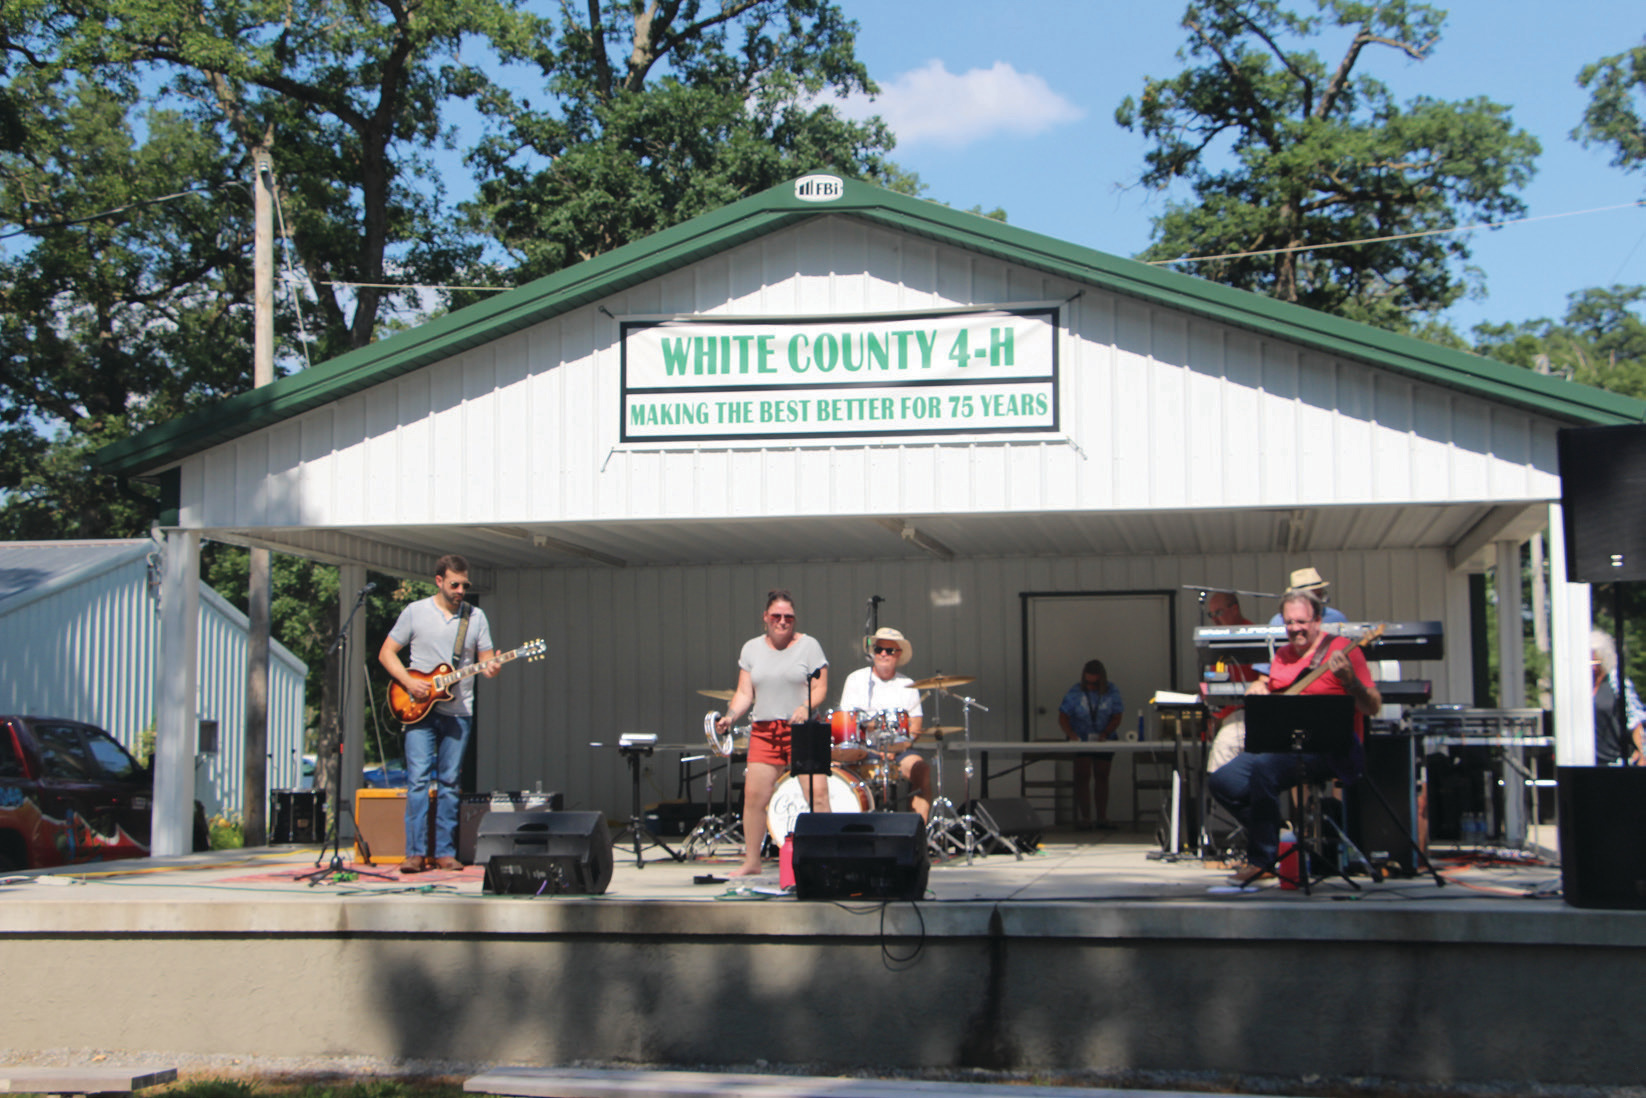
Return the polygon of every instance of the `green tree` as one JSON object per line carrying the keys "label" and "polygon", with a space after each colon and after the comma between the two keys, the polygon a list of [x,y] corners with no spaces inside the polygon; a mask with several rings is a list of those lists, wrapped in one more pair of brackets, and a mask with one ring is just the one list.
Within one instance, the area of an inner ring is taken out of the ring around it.
{"label": "green tree", "polygon": [[1579,85],[1591,91],[1591,99],[1580,125],[1574,129],[1572,136],[1586,145],[1607,145],[1613,149],[1613,165],[1627,171],[1639,171],[1646,167],[1646,42],[1627,51],[1601,60],[1584,68],[1577,77]]}
{"label": "green tree", "polygon": [[[1512,191],[1528,182],[1540,147],[1534,138],[1512,127],[1507,109],[1480,97],[1452,103],[1420,96],[1399,104],[1385,84],[1363,72],[1379,53],[1419,62],[1430,58],[1440,38],[1444,13],[1410,1],[1316,0],[1317,15],[1298,15],[1275,0],[1193,0],[1182,21],[1190,36],[1179,54],[1189,65],[1174,78],[1148,78],[1140,99],[1126,98],[1115,114],[1121,127],[1139,130],[1152,143],[1139,182],[1161,191],[1182,180],[1191,187],[1193,202],[1172,202],[1154,222],[1154,242],[1141,258],[1156,261],[1205,256],[1186,268],[1213,280],[1392,329],[1412,330],[1458,299],[1479,277],[1465,265],[1470,253],[1465,237],[1453,234],[1428,235],[1469,221],[1518,216],[1524,208]],[[1330,66],[1302,45],[1314,37],[1347,37],[1346,49]]]}
{"label": "green tree", "polygon": [[543,74],[552,105],[543,109],[501,93],[484,99],[484,109],[502,126],[472,157],[480,183],[478,197],[467,209],[470,225],[490,232],[518,266],[506,276],[521,282],[577,263],[815,168],[871,179],[917,194],[920,184],[884,159],[894,140],[880,121],[849,122],[820,100],[827,91],[875,90],[854,52],[853,25],[829,0],[660,0],[644,5],[624,0],[590,0],[587,5],[563,5],[559,34],[527,57]]}
{"label": "green tree", "polygon": [[1540,319],[1521,323],[1475,326],[1475,352],[1515,365],[1560,376],[1620,394],[1646,399],[1646,322],[1638,311],[1646,298],[1646,286],[1614,286],[1608,289],[1592,288],[1569,294],[1567,311],[1563,320]]}
{"label": "green tree", "polygon": [[513,51],[527,49],[539,23],[515,11],[515,0],[443,0],[439,3],[369,0],[343,5],[324,0],[29,0],[33,13],[23,43],[45,60],[48,73],[73,72],[132,89],[181,111],[241,156],[241,174],[249,178],[249,153],[266,148],[273,155],[284,224],[317,301],[311,320],[312,358],[321,359],[370,343],[389,309],[422,307],[417,290],[384,287],[448,283],[480,254],[480,240],[466,238],[448,215],[442,183],[430,157],[456,140],[443,125],[443,111],[453,100],[487,93],[491,42]]}
{"label": "green tree", "polygon": [[[31,106],[16,152],[0,153],[0,225],[15,226],[0,237],[7,253],[0,257],[0,536],[16,538],[130,535],[147,530],[147,497],[92,471],[88,457],[95,448],[207,400],[248,386],[250,268],[242,259],[250,231],[248,202],[218,135],[173,111],[138,111],[129,91],[88,79],[57,89],[48,74],[32,67],[16,77],[10,88]],[[170,201],[147,201],[171,193]]]}

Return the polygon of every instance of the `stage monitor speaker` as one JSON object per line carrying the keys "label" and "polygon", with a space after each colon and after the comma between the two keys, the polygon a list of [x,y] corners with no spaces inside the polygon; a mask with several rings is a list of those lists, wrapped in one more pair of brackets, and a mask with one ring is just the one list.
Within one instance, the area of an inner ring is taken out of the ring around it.
{"label": "stage monitor speaker", "polygon": [[564,805],[564,797],[562,792],[515,792],[496,791],[488,793],[466,793],[460,795],[458,832],[456,838],[457,858],[466,865],[475,864],[475,846],[479,823],[489,811],[560,811]]}
{"label": "stage monitor speaker", "polygon": [[[1366,770],[1363,778],[1348,789],[1346,830],[1349,837],[1376,867],[1397,867],[1405,876],[1414,876],[1417,870],[1417,857],[1407,836],[1420,834],[1416,793],[1416,737],[1396,735],[1368,735],[1365,739]],[[1366,788],[1373,785],[1388,803],[1400,825],[1384,810],[1372,788]]]}
{"label": "stage monitor speaker", "polygon": [[1003,836],[1011,839],[1020,850],[1032,850],[1039,846],[1045,827],[1042,817],[1027,798],[992,797],[975,799],[967,804],[963,814],[984,820]]}
{"label": "stage monitor speaker", "polygon": [[1557,767],[1558,826],[1563,899],[1573,907],[1646,909],[1646,769],[1631,767]]}
{"label": "stage monitor speaker", "polygon": [[1646,425],[1632,425],[1562,429],[1556,434],[1568,582],[1646,581],[1646,510],[1639,503],[1646,495]]}
{"label": "stage monitor speaker", "polygon": [[544,894],[553,893],[604,894],[613,874],[612,840],[604,815],[599,812],[509,812],[490,812],[479,822],[475,847],[476,863],[485,865],[484,892]]}
{"label": "stage monitor speaker", "polygon": [[325,790],[309,789],[278,789],[272,791],[274,810],[270,841],[275,844],[324,842],[326,837]]}
{"label": "stage monitor speaker", "polygon": [[870,898],[919,900],[925,895],[929,869],[924,820],[916,813],[838,813],[802,812],[796,818],[791,844],[796,896],[801,899],[839,899]]}

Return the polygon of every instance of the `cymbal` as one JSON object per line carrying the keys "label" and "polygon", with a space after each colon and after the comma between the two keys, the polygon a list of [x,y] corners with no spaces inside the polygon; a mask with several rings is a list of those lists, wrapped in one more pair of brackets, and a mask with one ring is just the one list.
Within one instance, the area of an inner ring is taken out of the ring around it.
{"label": "cymbal", "polygon": [[922,738],[931,735],[947,735],[964,732],[964,726],[947,726],[935,725],[928,727],[923,727],[920,734]]}
{"label": "cymbal", "polygon": [[956,686],[976,682],[976,676],[941,675],[917,681],[913,684],[918,690],[935,689],[945,689],[951,686]]}
{"label": "cymbal", "polygon": [[703,696],[723,701],[729,701],[734,697],[735,691],[729,690],[699,689],[696,692]]}

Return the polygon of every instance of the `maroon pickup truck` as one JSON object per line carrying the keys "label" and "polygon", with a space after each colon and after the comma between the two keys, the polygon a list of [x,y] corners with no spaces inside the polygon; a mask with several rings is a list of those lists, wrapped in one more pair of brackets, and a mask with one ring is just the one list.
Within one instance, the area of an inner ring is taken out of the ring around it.
{"label": "maroon pickup truck", "polygon": [[102,729],[74,720],[0,715],[0,871],[31,869],[148,855],[153,775]]}

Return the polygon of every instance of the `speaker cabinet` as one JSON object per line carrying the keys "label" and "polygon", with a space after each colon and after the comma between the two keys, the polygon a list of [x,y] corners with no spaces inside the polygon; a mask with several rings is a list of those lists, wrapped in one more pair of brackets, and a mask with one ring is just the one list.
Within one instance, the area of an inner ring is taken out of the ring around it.
{"label": "speaker cabinet", "polygon": [[1558,827],[1564,902],[1574,907],[1646,909],[1646,769],[1631,767],[1557,767]]}
{"label": "speaker cabinet", "polygon": [[924,822],[917,813],[833,813],[805,812],[797,815],[791,843],[796,896],[801,899],[877,898],[919,900],[925,895],[929,871]]}
{"label": "speaker cabinet", "polygon": [[466,793],[460,795],[458,829],[456,838],[457,858],[466,865],[475,864],[475,849],[479,823],[491,811],[560,811],[564,805],[564,797],[562,792],[517,792],[496,791],[488,793]]}
{"label": "speaker cabinet", "polygon": [[[1417,796],[1416,737],[1397,735],[1368,735],[1365,740],[1366,770],[1364,777],[1347,794],[1346,831],[1349,837],[1375,866],[1397,869],[1407,876],[1416,875],[1417,857],[1409,837],[1416,838],[1420,835]],[[1380,793],[1393,811],[1393,816],[1379,803],[1376,793]]]}
{"label": "speaker cabinet", "polygon": [[[405,812],[407,791],[403,789],[368,788],[357,789],[354,808],[357,858],[367,864],[396,863],[403,861],[405,856]],[[433,814],[429,816],[432,836]]]}
{"label": "speaker cabinet", "polygon": [[525,812],[489,812],[479,823],[475,847],[475,863],[485,865],[483,891],[502,894],[604,894],[613,874],[612,840],[604,815],[598,812]]}
{"label": "speaker cabinet", "polygon": [[[1027,798],[1012,798],[996,797],[975,799],[967,804],[964,814],[985,821],[1003,836],[1011,839],[1020,850],[1031,850],[1038,847],[1045,828],[1041,816]],[[984,853],[999,852],[991,850]]]}
{"label": "speaker cabinet", "polygon": [[270,841],[275,844],[324,842],[326,833],[325,791],[314,789],[281,789],[272,791],[274,810]]}
{"label": "speaker cabinet", "polygon": [[1646,509],[1638,504],[1646,495],[1646,425],[1631,424],[1621,426],[1562,429],[1557,433],[1557,454],[1561,480],[1561,495],[1568,581],[1591,583],[1646,580]]}

